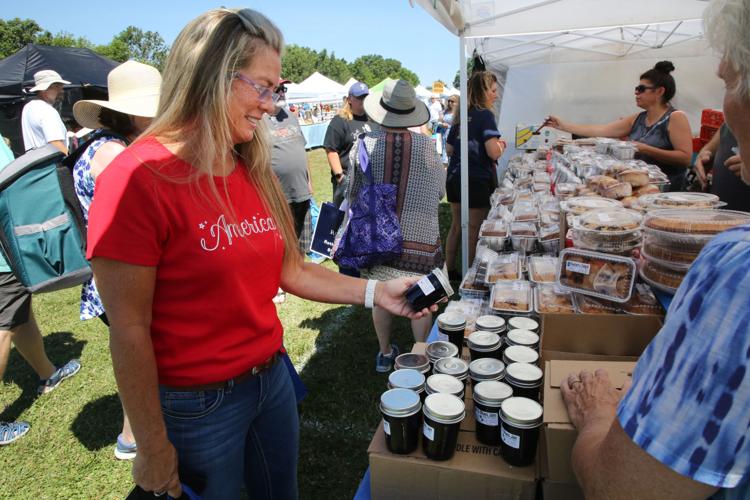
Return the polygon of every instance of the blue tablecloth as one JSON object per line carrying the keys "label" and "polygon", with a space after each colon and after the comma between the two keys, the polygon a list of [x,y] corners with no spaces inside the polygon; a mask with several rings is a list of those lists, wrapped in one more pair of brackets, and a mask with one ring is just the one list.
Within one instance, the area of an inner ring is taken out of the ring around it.
{"label": "blue tablecloth", "polygon": [[329,122],[328,122],[309,125],[301,125],[301,129],[306,141],[306,148],[309,149],[323,146],[325,136]]}

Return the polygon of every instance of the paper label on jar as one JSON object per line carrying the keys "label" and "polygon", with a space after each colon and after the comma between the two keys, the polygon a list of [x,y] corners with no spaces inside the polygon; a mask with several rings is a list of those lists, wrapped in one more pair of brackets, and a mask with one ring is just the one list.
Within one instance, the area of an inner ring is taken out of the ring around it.
{"label": "paper label on jar", "polygon": [[499,421],[498,414],[494,412],[488,412],[475,407],[475,417],[477,421],[485,425],[490,426],[499,426]]}
{"label": "paper label on jar", "polygon": [[501,426],[501,438],[504,443],[509,446],[516,449],[520,449],[520,437],[514,434],[507,432],[503,426]]}
{"label": "paper label on jar", "polygon": [[385,434],[390,436],[391,434],[390,425],[388,421],[384,419],[383,420],[383,427]]}
{"label": "paper label on jar", "polygon": [[572,272],[587,275],[590,273],[590,264],[580,262],[570,261],[566,261],[566,270]]}
{"label": "paper label on jar", "polygon": [[435,286],[429,281],[429,276],[426,276],[419,280],[417,284],[425,296],[429,296],[431,294],[435,291]]}
{"label": "paper label on jar", "polygon": [[428,439],[431,441],[434,441],[434,430],[428,423],[424,422],[423,427],[423,435]]}

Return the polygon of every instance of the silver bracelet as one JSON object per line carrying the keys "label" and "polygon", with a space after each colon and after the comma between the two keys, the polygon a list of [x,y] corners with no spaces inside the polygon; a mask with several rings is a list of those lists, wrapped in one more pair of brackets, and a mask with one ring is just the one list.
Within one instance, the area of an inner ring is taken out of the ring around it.
{"label": "silver bracelet", "polygon": [[375,292],[377,281],[370,278],[367,283],[365,292],[364,305],[366,308],[371,309],[374,307]]}

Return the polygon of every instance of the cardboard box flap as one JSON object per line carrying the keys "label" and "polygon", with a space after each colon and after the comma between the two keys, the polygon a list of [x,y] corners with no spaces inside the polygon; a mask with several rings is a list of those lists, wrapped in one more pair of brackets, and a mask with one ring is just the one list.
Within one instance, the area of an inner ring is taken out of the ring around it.
{"label": "cardboard box flap", "polygon": [[636,363],[627,362],[581,361],[551,360],[549,364],[551,388],[561,388],[561,382],[565,379],[572,373],[579,373],[584,370],[594,372],[599,369],[603,369],[607,371],[611,382],[614,387],[621,389],[627,378],[631,376]]}

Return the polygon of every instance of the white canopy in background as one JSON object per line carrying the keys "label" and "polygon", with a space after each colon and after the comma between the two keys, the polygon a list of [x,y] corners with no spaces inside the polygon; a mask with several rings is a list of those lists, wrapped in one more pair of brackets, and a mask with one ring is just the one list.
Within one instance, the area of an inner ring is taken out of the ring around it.
{"label": "white canopy in background", "polygon": [[423,100],[425,99],[429,99],[431,96],[431,92],[422,85],[420,84],[415,87],[415,91],[418,98]]}
{"label": "white canopy in background", "polygon": [[[671,60],[677,68],[673,74],[677,83],[677,94],[672,103],[687,114],[694,132],[698,132],[700,111],[705,108],[720,108],[723,91],[722,82],[714,75],[719,60],[711,51],[703,37],[701,17],[707,4],[706,0],[409,0],[412,5],[417,4],[459,38],[459,53],[462,58],[476,52],[504,84],[502,101],[497,103],[498,124],[503,135],[513,146],[516,124],[538,124],[550,113],[572,121],[601,123],[641,111],[635,106],[633,92],[640,75],[660,60]],[[462,204],[463,254],[466,260],[468,209]],[[466,134],[465,106],[467,101],[462,99],[462,135]],[[461,142],[462,168],[467,164],[467,152]],[[462,70],[461,92],[465,95],[466,75]],[[468,188],[462,185],[462,196],[468,196]]]}
{"label": "white canopy in background", "polygon": [[348,93],[348,88],[329,78],[316,71],[306,79],[298,84],[287,84],[287,102],[291,103],[308,102],[312,103],[317,102],[334,102],[339,101]]}

